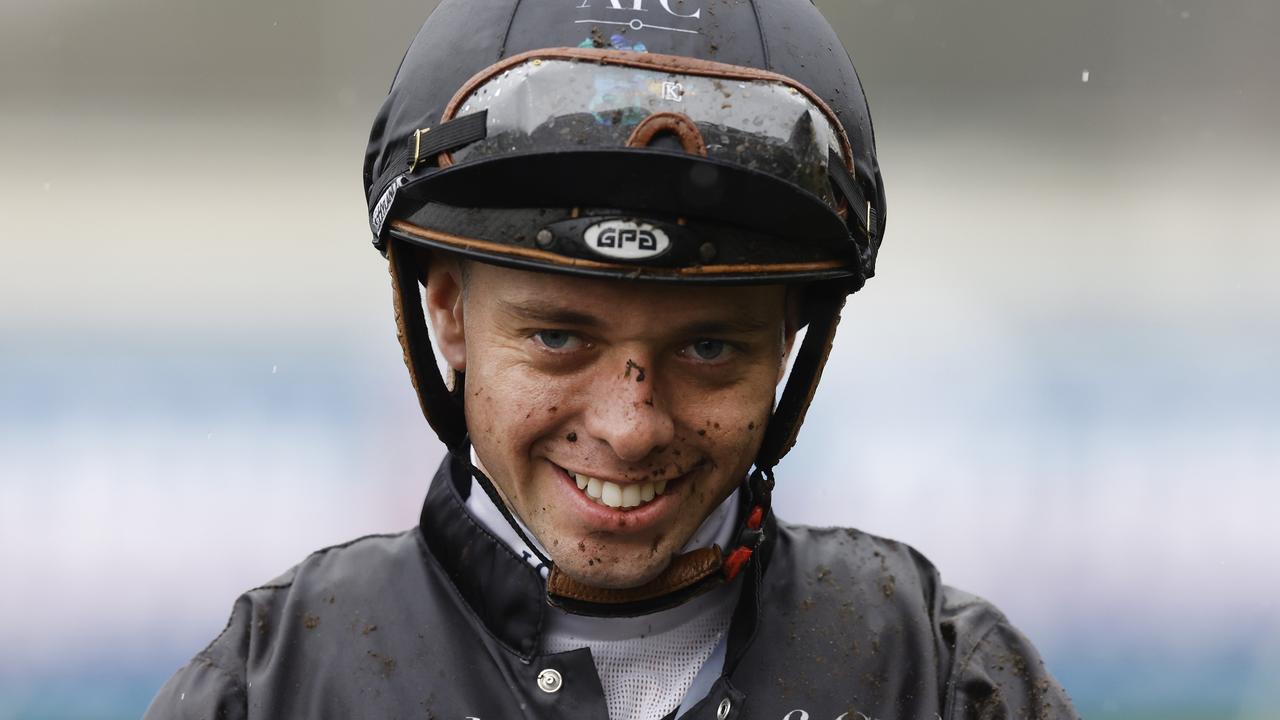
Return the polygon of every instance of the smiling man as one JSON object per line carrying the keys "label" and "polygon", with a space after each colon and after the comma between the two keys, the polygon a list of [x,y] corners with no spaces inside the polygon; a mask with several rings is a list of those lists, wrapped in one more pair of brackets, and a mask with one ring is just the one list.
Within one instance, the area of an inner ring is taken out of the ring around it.
{"label": "smiling man", "polygon": [[746,476],[765,427],[796,325],[786,321],[786,292],[783,286],[682,288],[528,272],[472,262],[464,273],[447,257],[431,263],[427,300],[441,352],[453,369],[467,378],[466,418],[481,469],[495,483],[504,503],[548,549],[558,573],[601,590],[635,588],[658,578],[709,514],[731,494]]}
{"label": "smiling man", "polygon": [[593,718],[627,720],[1075,717],[1071,705],[1028,641],[985,601],[945,586],[928,561],[904,545],[848,529],[795,527],[772,515],[773,468],[793,444],[816,387],[846,298],[872,277],[885,226],[885,201],[867,106],[857,76],[831,28],[808,0],[444,0],[414,40],[373,126],[364,177],[374,243],[389,259],[400,342],[427,421],[450,450],[427,495],[418,528],[319,551],[279,578],[240,597],[225,631],[170,680],[148,711],[153,718]]}

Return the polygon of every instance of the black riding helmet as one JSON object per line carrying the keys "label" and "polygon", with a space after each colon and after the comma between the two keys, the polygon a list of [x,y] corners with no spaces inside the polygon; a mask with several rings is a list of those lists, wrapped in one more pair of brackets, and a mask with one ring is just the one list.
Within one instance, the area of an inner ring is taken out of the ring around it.
{"label": "black riding helmet", "polygon": [[[568,611],[599,615],[635,615],[675,605],[738,574],[754,558],[758,572],[768,554],[772,469],[793,443],[824,366],[844,299],[872,276],[885,224],[885,203],[869,113],[858,77],[837,35],[809,0],[444,0],[429,17],[407,52],[373,126],[363,169],[374,244],[390,261],[401,344],[425,416],[450,451],[470,464],[460,374],[450,388],[438,372],[418,294],[425,248],[436,248],[507,267],[644,282],[745,284],[805,282],[807,332],[748,479],[741,534],[735,547],[701,549],[676,559],[666,574],[643,588],[605,593],[576,585],[549,562],[548,599]],[[482,471],[471,471],[521,537],[523,533]]]}

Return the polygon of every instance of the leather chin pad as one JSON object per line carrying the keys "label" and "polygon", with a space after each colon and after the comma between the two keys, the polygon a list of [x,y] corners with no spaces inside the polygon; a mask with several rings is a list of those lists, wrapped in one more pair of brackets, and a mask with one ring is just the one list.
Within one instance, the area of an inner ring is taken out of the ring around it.
{"label": "leather chin pad", "polygon": [[597,616],[634,616],[663,609],[680,603],[720,585],[722,581],[723,553],[717,544],[707,548],[700,548],[674,557],[664,572],[652,581],[634,588],[612,589],[589,586],[571,578],[554,565],[548,576],[546,588],[548,599],[551,604],[573,613]]}

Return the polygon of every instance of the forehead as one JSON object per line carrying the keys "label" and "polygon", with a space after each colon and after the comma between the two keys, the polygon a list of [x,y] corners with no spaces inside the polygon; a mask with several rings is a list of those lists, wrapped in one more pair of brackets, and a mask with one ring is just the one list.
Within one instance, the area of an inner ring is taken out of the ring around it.
{"label": "forehead", "polygon": [[511,269],[471,261],[467,273],[467,306],[504,315],[535,315],[539,312],[582,315],[619,325],[636,324],[677,325],[687,322],[719,321],[768,326],[782,322],[785,314],[786,290],[782,285],[723,286],[676,284],[590,278]]}

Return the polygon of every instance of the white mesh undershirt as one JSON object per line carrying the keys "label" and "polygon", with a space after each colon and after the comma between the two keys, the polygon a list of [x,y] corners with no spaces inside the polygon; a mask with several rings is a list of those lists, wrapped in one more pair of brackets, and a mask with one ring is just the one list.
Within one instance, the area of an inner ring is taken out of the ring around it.
{"label": "white mesh undershirt", "polygon": [[[728,604],[711,595],[697,613],[663,631],[645,633],[647,618],[616,620],[570,616],[553,620],[543,639],[543,648],[546,653],[557,653],[586,647],[590,649],[604,692],[611,720],[661,720],[682,704],[695,680],[711,659],[728,627],[733,608],[732,593],[716,592],[728,598]],[[603,639],[591,631],[599,629],[590,626],[602,623],[627,624],[634,636],[620,639]],[[723,650],[716,666],[707,668],[713,682],[723,665]],[[582,634],[566,626],[577,626],[582,619],[590,621]]]}
{"label": "white mesh undershirt", "polygon": [[[724,659],[724,640],[736,602],[738,585],[732,583],[670,610],[633,618],[595,618],[573,615],[548,607],[547,627],[542,637],[542,650],[546,655],[589,647],[605,694],[610,720],[660,720],[678,708],[682,710],[699,701],[722,671]],[[486,493],[473,481],[466,507],[476,520],[545,575],[546,570],[510,526]],[[717,543],[724,548],[732,541],[740,494],[736,492],[710,514],[685,547],[685,551]],[[523,522],[520,528],[533,539]]]}

